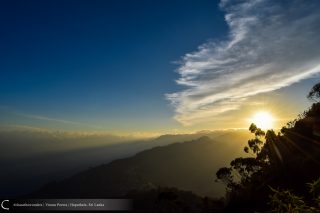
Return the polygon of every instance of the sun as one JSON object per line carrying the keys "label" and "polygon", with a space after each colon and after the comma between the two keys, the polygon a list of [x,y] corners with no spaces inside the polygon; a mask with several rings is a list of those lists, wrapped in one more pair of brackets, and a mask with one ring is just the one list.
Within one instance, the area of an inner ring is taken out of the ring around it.
{"label": "sun", "polygon": [[252,124],[253,123],[259,128],[264,129],[264,130],[273,128],[274,119],[272,115],[269,112],[263,111],[256,113],[251,120],[252,120]]}

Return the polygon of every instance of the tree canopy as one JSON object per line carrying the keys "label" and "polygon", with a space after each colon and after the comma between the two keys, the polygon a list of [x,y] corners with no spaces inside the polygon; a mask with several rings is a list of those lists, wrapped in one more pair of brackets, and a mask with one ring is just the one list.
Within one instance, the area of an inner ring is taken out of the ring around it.
{"label": "tree canopy", "polygon": [[[248,140],[247,146],[244,147],[244,152],[248,153],[248,157],[240,157],[231,161],[229,167],[223,167],[216,172],[217,179],[225,183],[227,190],[227,202],[226,211],[244,212],[265,211],[271,208],[270,212],[300,212],[293,209],[293,204],[288,204],[289,200],[295,204],[297,208],[308,210],[307,212],[311,212],[316,208],[320,208],[320,202],[316,203],[315,199],[320,199],[320,197],[316,197],[320,190],[320,180],[315,182],[320,176],[320,103],[316,101],[310,108],[298,116],[298,118],[290,122],[278,132],[271,130],[263,131],[254,124],[250,125],[249,130],[253,135],[252,139]],[[311,90],[307,96],[310,100],[320,100],[320,83],[317,83]],[[314,186],[310,192],[305,188],[307,182],[310,186]],[[286,210],[280,209],[279,202],[288,207]],[[314,196],[309,196],[311,192]],[[302,200],[303,196],[307,200]]]}

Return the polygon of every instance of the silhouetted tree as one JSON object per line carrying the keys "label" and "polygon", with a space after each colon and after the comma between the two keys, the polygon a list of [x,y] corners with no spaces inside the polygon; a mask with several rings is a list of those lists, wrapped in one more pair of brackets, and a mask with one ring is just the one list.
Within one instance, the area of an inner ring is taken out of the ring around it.
{"label": "silhouetted tree", "polygon": [[310,92],[308,93],[307,97],[312,100],[316,100],[320,98],[320,83],[316,83],[318,84],[314,85]]}
{"label": "silhouetted tree", "polygon": [[[299,115],[298,118],[290,122],[277,133],[272,130],[263,131],[254,124],[250,124],[249,131],[254,134],[254,138],[249,140],[247,146],[244,147],[244,152],[250,154],[250,157],[245,157],[237,158],[230,162],[230,167],[224,167],[218,170],[216,174],[217,178],[226,184],[228,203],[226,207],[226,212],[245,212],[264,211],[268,208],[267,203],[269,194],[273,193],[272,201],[274,205],[272,212],[276,212],[281,209],[280,205],[282,201],[276,200],[280,197],[289,199],[283,202],[289,209],[293,208],[293,204],[290,204],[291,201],[296,204],[295,208],[301,211],[292,210],[282,210],[279,212],[302,212],[306,209],[310,212],[317,207],[304,205],[305,201],[300,199],[300,195],[303,195],[307,201],[320,198],[310,198],[310,194],[305,188],[305,183],[310,182],[320,177],[320,102],[315,102],[310,108]],[[312,88],[307,97],[313,100],[320,100],[320,82]],[[277,188],[281,188],[286,190],[274,190]],[[320,183],[319,181],[312,184]],[[319,189],[320,187],[313,187]]]}

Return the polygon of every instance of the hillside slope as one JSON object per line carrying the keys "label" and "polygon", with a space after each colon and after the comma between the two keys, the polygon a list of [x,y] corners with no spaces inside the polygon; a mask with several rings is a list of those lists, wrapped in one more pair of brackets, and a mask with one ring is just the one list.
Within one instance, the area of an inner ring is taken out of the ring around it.
{"label": "hillside slope", "polygon": [[187,142],[170,144],[166,146],[158,147],[143,151],[131,157],[119,160],[90,169],[60,182],[51,183],[41,189],[34,194],[39,195],[53,197],[57,196],[62,197],[70,197],[74,196],[81,197],[116,197],[123,196],[132,190],[155,186],[167,186],[192,191],[197,194],[214,197],[219,197],[224,195],[224,185],[215,182],[215,172],[221,167],[227,165],[228,162],[236,156],[242,156],[242,149],[248,138],[247,134],[233,132],[216,138],[220,141],[213,140],[205,136],[198,139]]}

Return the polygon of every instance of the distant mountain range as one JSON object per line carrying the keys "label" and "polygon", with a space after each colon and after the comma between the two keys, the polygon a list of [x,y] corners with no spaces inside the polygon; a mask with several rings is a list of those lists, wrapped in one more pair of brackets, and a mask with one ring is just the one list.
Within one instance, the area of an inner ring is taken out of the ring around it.
{"label": "distant mountain range", "polygon": [[[182,190],[191,191],[201,196],[220,197],[225,193],[223,184],[215,182],[215,173],[219,168],[228,164],[233,158],[244,155],[242,150],[247,141],[251,136],[248,131],[238,130],[231,131],[209,132],[204,132],[191,135],[165,135],[151,141],[142,143],[130,144],[136,146],[135,150],[139,150],[139,147],[144,150],[132,156],[94,167],[58,182],[51,182],[34,193],[33,196],[50,197],[119,197],[127,195],[130,191],[161,186],[166,187],[174,187]],[[174,143],[171,141],[180,141],[183,140],[187,141]]]}

